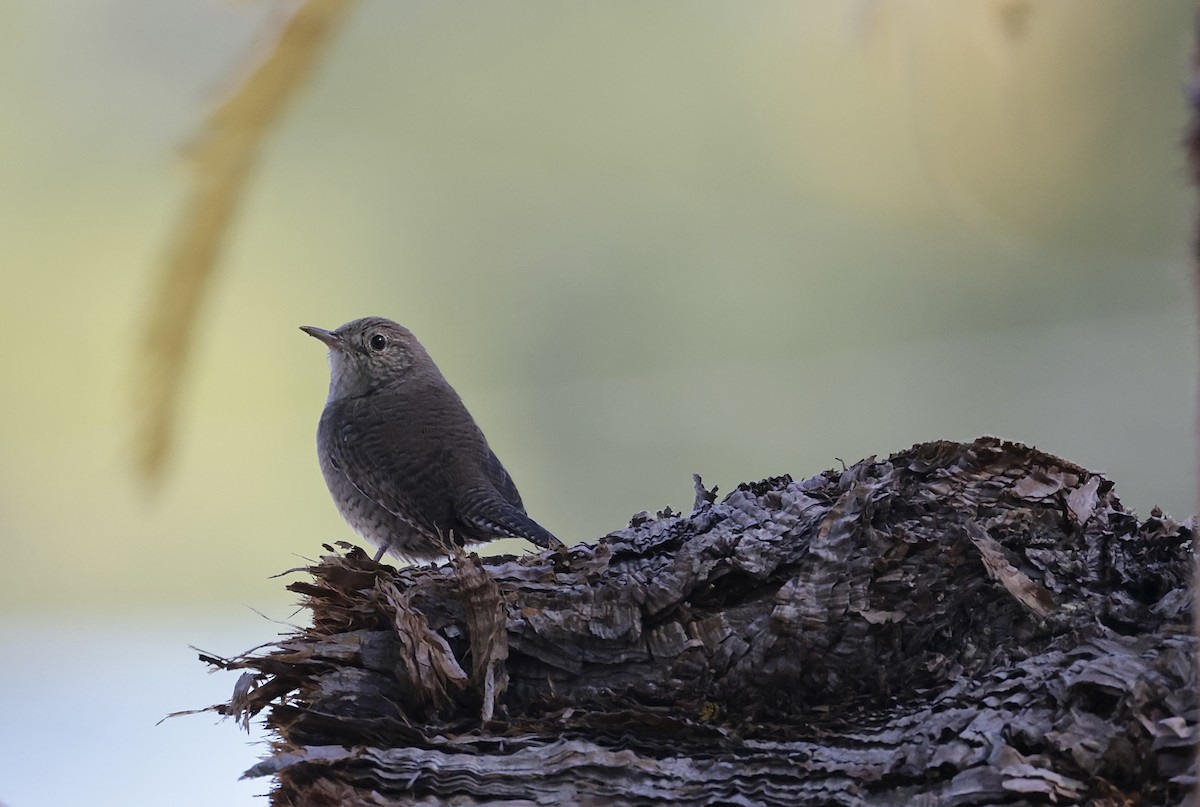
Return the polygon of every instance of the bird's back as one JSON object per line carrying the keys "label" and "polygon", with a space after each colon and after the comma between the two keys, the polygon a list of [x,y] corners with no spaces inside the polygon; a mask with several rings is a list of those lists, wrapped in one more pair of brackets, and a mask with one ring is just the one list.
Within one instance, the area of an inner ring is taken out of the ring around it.
{"label": "bird's back", "polygon": [[[452,530],[460,543],[482,542],[517,529],[521,538],[520,524],[505,528],[505,521],[528,519],[517,487],[452,388],[444,384],[400,385],[365,396],[329,402],[321,419],[318,440],[329,447],[334,466],[359,491],[377,505],[428,534],[447,536]],[[491,531],[488,525],[489,518],[496,518]]]}

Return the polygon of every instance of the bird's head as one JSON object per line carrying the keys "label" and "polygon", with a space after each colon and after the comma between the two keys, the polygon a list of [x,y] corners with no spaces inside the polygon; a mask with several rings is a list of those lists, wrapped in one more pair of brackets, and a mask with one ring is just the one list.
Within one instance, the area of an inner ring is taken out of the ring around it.
{"label": "bird's head", "polygon": [[377,390],[410,380],[425,373],[437,371],[425,350],[408,329],[392,321],[379,317],[368,317],[349,322],[332,331],[310,326],[301,326],[301,330],[326,344],[330,349],[331,382],[329,392],[329,400],[362,396]]}

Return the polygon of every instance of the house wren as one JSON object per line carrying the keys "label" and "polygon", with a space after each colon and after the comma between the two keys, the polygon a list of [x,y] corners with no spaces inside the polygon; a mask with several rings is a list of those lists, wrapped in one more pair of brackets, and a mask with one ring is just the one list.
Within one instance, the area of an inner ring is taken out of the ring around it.
{"label": "house wren", "polygon": [[430,559],[446,554],[441,545],[485,542],[500,537],[524,538],[541,547],[562,547],[561,542],[527,515],[516,487],[459,397],[413,334],[400,324],[370,316],[347,323],[332,332],[305,325],[301,329],[330,347],[331,383],[317,433],[318,455],[324,478],[341,515],[358,534],[379,548],[375,560],[387,552],[405,560]]}

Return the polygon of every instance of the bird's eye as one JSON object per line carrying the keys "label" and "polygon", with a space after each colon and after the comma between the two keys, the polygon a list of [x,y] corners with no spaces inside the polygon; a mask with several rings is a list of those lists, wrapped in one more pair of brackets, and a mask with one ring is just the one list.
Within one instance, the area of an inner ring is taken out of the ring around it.
{"label": "bird's eye", "polygon": [[369,341],[369,345],[371,349],[378,352],[384,350],[387,345],[387,339],[381,334],[377,333],[372,335]]}

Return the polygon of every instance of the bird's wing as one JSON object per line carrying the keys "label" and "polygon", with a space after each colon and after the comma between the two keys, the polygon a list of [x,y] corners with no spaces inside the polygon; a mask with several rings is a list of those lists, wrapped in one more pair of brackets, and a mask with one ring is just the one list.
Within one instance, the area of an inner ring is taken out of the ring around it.
{"label": "bird's wing", "polygon": [[493,452],[489,448],[483,467],[485,474],[500,495],[508,502],[519,510],[524,511],[524,506],[520,495],[511,477]]}
{"label": "bird's wing", "polygon": [[520,495],[511,477],[493,452],[489,449],[483,466],[485,474],[499,495],[499,500],[495,495],[469,496],[458,504],[458,516],[460,520],[472,524],[478,528],[528,540],[541,547],[547,548],[562,546],[561,542],[527,515]]}
{"label": "bird's wing", "polygon": [[446,476],[447,463],[437,455],[437,447],[424,444],[419,431],[408,427],[400,418],[381,416],[379,408],[359,399],[346,402],[323,418],[326,449],[332,462],[363,495],[402,520],[432,534],[452,523],[453,503],[449,495],[450,484]]}

